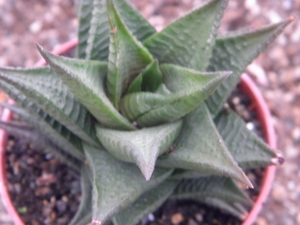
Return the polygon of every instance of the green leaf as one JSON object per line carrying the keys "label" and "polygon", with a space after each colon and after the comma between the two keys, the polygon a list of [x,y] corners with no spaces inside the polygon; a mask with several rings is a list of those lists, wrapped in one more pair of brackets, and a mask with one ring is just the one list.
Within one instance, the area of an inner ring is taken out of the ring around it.
{"label": "green leaf", "polygon": [[130,32],[127,28],[124,23],[121,19],[115,8],[112,0],[108,0],[107,5],[108,19],[111,31],[110,34],[109,61],[108,65],[107,88],[109,97],[116,109],[120,108],[119,107],[119,103],[121,96],[126,90],[131,82],[147,65],[153,61],[151,54],[147,50]]}
{"label": "green leaf", "polygon": [[76,52],[76,57],[78,58],[85,59],[86,55],[87,42],[89,35],[89,31],[91,24],[92,15],[93,7],[93,0],[80,0],[79,6],[78,9],[78,18],[79,22],[78,35],[78,42]]}
{"label": "green leaf", "polygon": [[197,70],[204,71],[208,65],[209,59],[211,55],[212,49],[219,24],[223,14],[223,12],[227,4],[227,0],[212,0],[179,19],[165,28],[164,30],[152,36],[145,41],[144,44],[154,56],[154,57],[158,59],[160,63],[170,63],[183,66]]}
{"label": "green leaf", "polygon": [[160,166],[174,168],[179,168],[197,171],[203,175],[216,175],[229,176],[239,180],[246,184],[247,186],[252,187],[252,185],[246,176],[233,159],[226,147],[212,120],[208,110],[204,104],[201,104],[198,108],[188,115],[184,120],[180,135],[178,137],[173,146],[174,151],[170,154],[161,156],[157,161],[157,165]]}
{"label": "green leaf", "polygon": [[17,106],[3,103],[0,103],[0,105],[9,109],[16,114],[22,119],[29,123],[34,129],[38,131],[42,134],[48,139],[55,143],[58,147],[79,160],[84,160],[85,157],[83,153],[81,140],[73,134],[58,122],[51,117],[40,109],[35,105],[33,105],[26,110]]}
{"label": "green leaf", "polygon": [[[7,94],[21,106],[25,108],[27,108],[27,104],[29,107],[30,108],[33,103],[20,91],[15,87],[12,85],[11,85],[5,81],[1,79],[0,80],[0,88]],[[0,68],[0,75],[1,73],[1,69],[3,68]]]}
{"label": "green leaf", "polygon": [[272,159],[277,158],[276,153],[260,138],[256,134],[247,129],[245,122],[234,112],[232,111],[227,113],[225,112],[220,113],[215,119],[215,123],[218,130],[225,142],[229,150],[234,158],[242,168],[255,168],[264,167],[272,164]]}
{"label": "green leaf", "polygon": [[203,73],[169,64],[165,64],[160,67],[163,74],[163,79],[168,89],[174,92],[168,95],[163,95],[155,93],[144,92],[142,93],[132,93],[124,96],[121,101],[120,106],[121,112],[128,118],[133,121],[135,121],[141,126],[150,126],[173,121],[181,118],[189,113],[205,100],[218,86],[222,81],[228,77],[229,72]]}
{"label": "green leaf", "polygon": [[[110,37],[106,9],[106,0],[93,0],[92,8],[92,16],[90,20],[90,25],[88,35],[86,50],[86,55],[85,59],[90,60],[96,60],[107,61],[108,57],[109,47],[109,35]],[[89,13],[91,13],[90,10]]]}
{"label": "green leaf", "polygon": [[155,92],[162,84],[162,74],[159,68],[158,61],[154,61],[146,67],[134,80],[130,85],[126,93],[127,94],[131,93],[144,91],[147,92]]}
{"label": "green leaf", "polygon": [[13,135],[19,138],[24,138],[26,139],[37,148],[42,150],[53,155],[67,165],[78,171],[80,167],[81,161],[80,161],[74,157],[63,150],[61,149],[48,139],[43,136],[39,132],[35,130],[31,127],[24,123],[19,121],[4,122],[0,121],[0,129],[4,129],[5,130],[12,135]]}
{"label": "green leaf", "polygon": [[222,84],[211,97],[207,99],[206,103],[212,114],[216,115],[228,98],[233,90],[235,89],[237,84],[240,80],[240,76],[241,74],[251,62],[254,59],[274,40],[291,21],[290,19],[282,22],[264,27],[257,30],[245,32],[235,32],[223,37],[217,38],[213,51],[209,66],[208,71],[230,70],[234,72],[227,81]]}
{"label": "green leaf", "polygon": [[151,180],[147,181],[145,179],[135,165],[129,163],[125,163],[115,159],[102,149],[97,149],[88,145],[84,145],[84,149],[87,156],[88,162],[93,172],[93,219],[92,223],[98,223],[102,224],[115,214],[119,212],[134,202],[140,196],[145,192],[153,188],[161,183],[171,175],[172,171],[159,168],[154,171]]}
{"label": "green leaf", "polygon": [[113,219],[114,225],[131,225],[136,224],[150,213],[154,211],[161,206],[164,202],[171,194],[175,188],[178,183],[179,182],[173,181],[166,181],[156,187],[145,193],[140,197],[132,204],[116,215]]}
{"label": "green leaf", "polygon": [[142,76],[143,72],[143,70],[131,83],[126,92],[126,94],[138,92],[141,92],[142,90],[143,74]]}
{"label": "green leaf", "polygon": [[216,176],[207,176],[209,177],[204,177],[196,179],[185,179],[180,182],[175,191],[172,197],[179,199],[200,199],[208,197],[209,198],[216,198],[221,200],[226,201],[232,204],[239,203],[249,206],[253,204],[252,200],[248,197],[246,193],[240,189],[236,183],[231,178]]}
{"label": "green leaf", "polygon": [[92,217],[92,172],[89,167],[90,166],[84,165],[81,169],[81,191],[82,195],[79,207],[75,215],[70,223],[70,225],[85,225],[89,223],[91,221]]}
{"label": "green leaf", "polygon": [[91,115],[82,104],[81,105],[73,95],[56,75],[49,67],[41,67],[43,68],[24,69],[4,68],[0,68],[0,79],[13,86],[20,91],[31,101],[37,105],[40,108],[62,124],[73,133],[85,141],[93,145],[99,145],[96,137]]}
{"label": "green leaf", "polygon": [[141,15],[139,11],[134,8],[131,3],[126,0],[113,0],[116,10],[119,14],[122,20],[128,29],[139,41],[143,41],[149,37],[156,33],[156,32],[153,26]]}
{"label": "green leaf", "polygon": [[97,136],[107,151],[118,159],[122,161],[129,162],[134,162],[140,169],[146,180],[149,180],[155,167],[155,163],[158,156],[166,152],[169,148],[178,135],[180,131],[182,124],[181,120],[176,122],[167,124],[155,127],[147,128],[142,129],[134,131],[119,131],[100,127],[96,127]]}
{"label": "green leaf", "polygon": [[236,203],[238,204],[233,204],[230,202],[225,201],[221,199],[216,198],[204,197],[206,198],[196,199],[195,200],[206,204],[219,209],[224,210],[224,211],[229,213],[234,216],[235,216],[241,220],[245,220],[248,214],[248,212],[243,205]]}
{"label": "green leaf", "polygon": [[100,123],[107,127],[128,130],[132,130],[136,128],[115,109],[106,95],[104,85],[107,72],[107,64],[99,61],[87,61],[56,56],[46,51],[40,46],[38,46],[39,51],[51,67],[73,94],[89,111]]}
{"label": "green leaf", "polygon": [[162,83],[155,92],[156,94],[165,95],[170,95],[171,93],[171,91],[167,88],[165,84]]}
{"label": "green leaf", "polygon": [[[78,35],[79,33],[79,38],[78,55],[80,58],[84,58],[92,60],[98,60],[107,61],[109,53],[109,46],[110,30],[107,17],[106,6],[106,0],[83,0],[80,8],[79,17],[79,21],[80,25]],[[122,0],[114,1],[116,9],[126,26],[129,30],[138,40],[142,41],[149,37],[155,33],[155,29],[149,24],[131,4],[126,1]],[[79,52],[81,53],[79,56]]]}
{"label": "green leaf", "polygon": [[4,81],[0,79],[0,85],[1,89],[5,91],[11,98],[15,100],[18,105],[25,109],[21,111],[21,108],[17,108],[14,106],[2,103],[3,106],[8,108],[32,125],[35,129],[41,132],[50,139],[53,139],[58,147],[62,149],[81,160],[83,156],[81,140],[76,136],[57,121],[47,114],[31,101],[17,89],[13,86],[8,84]]}

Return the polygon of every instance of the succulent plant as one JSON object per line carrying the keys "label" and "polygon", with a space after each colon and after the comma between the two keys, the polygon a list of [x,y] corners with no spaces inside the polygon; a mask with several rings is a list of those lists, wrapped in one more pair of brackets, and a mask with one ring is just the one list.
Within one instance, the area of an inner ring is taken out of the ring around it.
{"label": "succulent plant", "polygon": [[27,125],[12,122],[0,125],[8,130],[27,137],[34,142],[43,146],[69,165],[81,172],[82,186],[82,202],[71,224],[85,224],[91,220],[93,224],[104,224],[110,220],[116,225],[134,224],[161,205],[168,198],[182,199],[189,198],[226,210],[239,217],[244,213],[245,207],[251,205],[251,201],[240,188],[236,181],[243,183],[249,187],[253,186],[242,169],[262,167],[273,164],[279,157],[260,138],[246,128],[245,124],[234,111],[222,109],[224,104],[238,83],[241,74],[255,57],[266,48],[291,20],[288,20],[254,30],[246,30],[230,33],[225,36],[218,36],[217,31],[228,0],[211,0],[196,8],[158,32],[126,0],[82,0],[79,7],[79,19],[78,42],[76,58],[68,58],[54,55],[38,45],[38,50],[50,66],[26,69],[16,68],[0,68],[0,87],[8,93],[15,101],[16,105],[3,104],[30,124]]}

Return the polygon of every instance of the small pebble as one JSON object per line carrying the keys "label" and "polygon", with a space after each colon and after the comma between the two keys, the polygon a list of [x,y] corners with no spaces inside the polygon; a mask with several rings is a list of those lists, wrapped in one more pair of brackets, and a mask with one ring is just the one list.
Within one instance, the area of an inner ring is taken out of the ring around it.
{"label": "small pebble", "polygon": [[300,224],[300,212],[298,212],[297,217],[297,224]]}
{"label": "small pebble", "polygon": [[47,195],[51,193],[51,189],[48,187],[38,187],[40,188],[36,188],[35,192],[35,196],[43,196]]}
{"label": "small pebble", "polygon": [[294,128],[292,132],[292,136],[295,141],[299,140],[300,138],[300,128],[298,127],[296,128]]}
{"label": "small pebble", "polygon": [[295,146],[291,145],[289,146],[287,146],[285,152],[285,154],[283,155],[285,155],[287,159],[293,159],[297,158],[299,154],[300,154],[299,149],[298,150]]}
{"label": "small pebble", "polygon": [[278,186],[275,186],[273,191],[272,192],[272,196],[274,199],[275,200],[279,202],[280,202],[284,201],[287,197],[287,193],[286,189],[282,186],[280,185],[276,185]]}
{"label": "small pebble", "polygon": [[181,213],[175,213],[177,214],[173,214],[171,217],[171,223],[175,225],[176,225],[182,222],[184,219]]}
{"label": "small pebble", "polygon": [[37,178],[36,182],[38,186],[44,186],[49,185],[56,182],[56,178],[54,174],[43,174],[43,175],[38,178]]}
{"label": "small pebble", "polygon": [[150,221],[154,221],[155,219],[154,215],[151,213],[148,215],[148,220]]}
{"label": "small pebble", "polygon": [[193,219],[189,219],[188,224],[189,225],[197,225],[197,224]]}
{"label": "small pebble", "polygon": [[292,191],[293,190],[296,188],[296,184],[294,180],[293,182],[292,180],[288,182],[287,185],[288,189]]}
{"label": "small pebble", "polygon": [[249,121],[246,125],[247,129],[250,130],[254,130],[255,128],[255,127],[254,123],[250,122]]}
{"label": "small pebble", "polygon": [[256,222],[257,224],[258,225],[268,225],[268,224],[265,218],[259,217],[258,217]]}
{"label": "small pebble", "polygon": [[199,213],[198,212],[195,216],[195,217],[198,222],[202,222],[203,220],[203,215]]}
{"label": "small pebble", "polygon": [[245,8],[249,10],[253,15],[258,15],[260,13],[260,9],[259,5],[258,5],[256,0],[246,0],[245,3]]}
{"label": "small pebble", "polygon": [[36,33],[40,32],[41,29],[43,25],[41,21],[39,20],[38,20],[34,21],[34,22],[30,24],[29,29],[31,32],[35,34]]}
{"label": "small pebble", "polygon": [[251,75],[255,77],[255,78],[259,84],[265,86],[266,88],[269,83],[265,70],[262,67],[262,66],[257,63],[254,62],[248,66],[247,69]]}
{"label": "small pebble", "polygon": [[64,201],[60,200],[59,199],[56,203],[56,208],[59,214],[62,214],[66,211],[67,207],[66,203]]}
{"label": "small pebble", "polygon": [[282,7],[286,10],[291,10],[293,6],[293,2],[290,0],[284,0],[282,3]]}

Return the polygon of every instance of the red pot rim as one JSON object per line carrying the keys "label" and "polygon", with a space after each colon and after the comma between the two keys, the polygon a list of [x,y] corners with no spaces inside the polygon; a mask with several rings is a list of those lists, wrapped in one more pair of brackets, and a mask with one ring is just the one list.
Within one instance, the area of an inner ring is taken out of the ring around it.
{"label": "red pot rim", "polygon": [[[274,128],[272,124],[270,112],[266,103],[262,96],[260,91],[256,85],[247,74],[243,74],[240,83],[242,91],[249,96],[253,103],[251,106],[258,115],[259,120],[261,124],[266,137],[267,142],[271,148],[276,149],[276,138]],[[0,192],[4,206],[12,218],[13,222],[17,225],[24,225],[11,200],[9,196],[6,184],[7,182],[6,178],[5,157],[5,150],[7,142],[7,133],[0,129],[0,164],[1,162],[0,171]],[[242,225],[250,225],[255,222],[258,215],[261,210],[263,204],[266,200],[271,189],[272,184],[275,174],[276,170],[276,166],[270,166],[265,169],[265,173],[262,184],[260,193],[253,207],[249,213],[248,217],[243,221]],[[76,46],[78,42],[76,38],[54,49],[52,53],[59,55],[63,53]],[[4,109],[0,120],[6,121],[10,120],[13,114],[8,109]],[[42,66],[46,64],[45,60],[40,60],[34,66]]]}
{"label": "red pot rim", "polygon": [[[253,107],[258,116],[258,118],[262,126],[263,131],[266,137],[266,141],[272,149],[276,149],[276,137],[274,127],[271,118],[271,114],[267,105],[258,87],[247,74],[243,74],[241,78],[241,88],[244,93],[248,95],[252,101]],[[248,216],[242,225],[250,225],[254,223],[258,215],[261,210],[264,203],[266,201],[271,189],[273,181],[275,176],[276,168],[275,166],[270,166],[265,169],[265,174],[261,186],[261,190],[255,203]]]}

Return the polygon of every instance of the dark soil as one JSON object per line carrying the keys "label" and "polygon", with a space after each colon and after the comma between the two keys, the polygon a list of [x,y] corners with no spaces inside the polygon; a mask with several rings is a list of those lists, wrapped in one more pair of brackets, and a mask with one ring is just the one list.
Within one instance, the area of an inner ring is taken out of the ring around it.
{"label": "dark soil", "polygon": [[78,173],[58,161],[49,154],[44,154],[40,149],[32,148],[24,139],[15,139],[10,136],[6,151],[6,164],[8,185],[8,189],[11,198],[17,210],[25,223],[29,225],[64,225],[68,223],[75,213],[79,205],[81,193],[80,186],[80,178]]}

